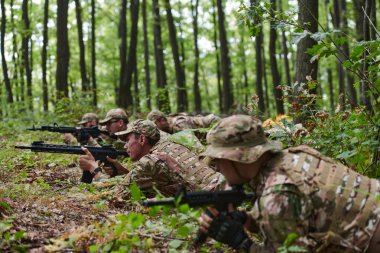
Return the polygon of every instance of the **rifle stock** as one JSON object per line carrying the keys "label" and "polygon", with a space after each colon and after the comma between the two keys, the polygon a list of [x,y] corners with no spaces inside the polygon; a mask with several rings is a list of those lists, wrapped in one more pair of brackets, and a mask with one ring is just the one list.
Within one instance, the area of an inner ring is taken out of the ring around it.
{"label": "rifle stock", "polygon": [[[63,145],[47,144],[42,141],[35,141],[29,146],[15,146],[15,148],[22,149],[29,149],[35,152],[52,153],[71,154],[84,155],[84,153],[81,146],[71,146]],[[106,166],[112,167],[114,173],[110,176],[117,176],[117,169],[107,160],[107,156],[114,159],[120,156],[129,156],[125,151],[121,151],[117,150],[111,145],[96,147],[86,147],[89,151],[94,157],[96,161],[101,161]],[[92,183],[93,175],[88,171],[83,171],[83,173],[81,181],[85,183]]]}

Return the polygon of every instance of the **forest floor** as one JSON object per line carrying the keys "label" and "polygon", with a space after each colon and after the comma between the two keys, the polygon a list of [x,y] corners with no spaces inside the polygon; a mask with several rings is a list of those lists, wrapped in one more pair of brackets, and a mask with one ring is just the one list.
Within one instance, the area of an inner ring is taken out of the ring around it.
{"label": "forest floor", "polygon": [[[228,252],[228,249],[220,246],[214,247],[211,243],[207,243],[200,249],[192,249],[192,240],[197,226],[196,217],[199,213],[199,209],[190,215],[171,210],[160,210],[155,216],[148,215],[149,211],[137,202],[131,199],[129,190],[124,190],[119,183],[121,179],[110,180],[102,183],[84,184],[80,183],[81,172],[77,165],[78,156],[70,155],[35,153],[25,150],[14,150],[15,141],[10,141],[2,135],[1,142],[3,152],[0,156],[0,218],[0,252],[207,252]],[[16,140],[17,146],[21,143]]]}

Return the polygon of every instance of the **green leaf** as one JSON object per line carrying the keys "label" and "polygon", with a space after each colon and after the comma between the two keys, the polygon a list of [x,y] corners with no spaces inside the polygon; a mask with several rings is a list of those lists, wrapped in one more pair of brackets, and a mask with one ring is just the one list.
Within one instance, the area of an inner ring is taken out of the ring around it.
{"label": "green leaf", "polygon": [[177,234],[182,237],[185,238],[190,234],[190,230],[187,226],[183,226],[177,229]]}
{"label": "green leaf", "polygon": [[96,252],[98,251],[99,247],[98,245],[91,245],[89,248],[89,249],[91,253]]}
{"label": "green leaf", "polygon": [[177,249],[179,247],[183,244],[183,241],[179,240],[173,240],[171,241],[170,241],[168,245],[169,245],[169,247],[173,249]]}
{"label": "green leaf", "polygon": [[133,200],[137,201],[141,201],[141,192],[139,188],[135,182],[134,182],[130,185],[129,189],[130,188],[131,195]]}

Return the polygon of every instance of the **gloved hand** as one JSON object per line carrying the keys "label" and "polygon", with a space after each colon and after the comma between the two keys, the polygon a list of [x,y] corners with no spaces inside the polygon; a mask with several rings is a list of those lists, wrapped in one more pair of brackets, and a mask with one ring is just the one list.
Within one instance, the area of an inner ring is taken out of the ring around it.
{"label": "gloved hand", "polygon": [[[249,249],[252,243],[244,229],[243,225],[247,217],[245,213],[239,211],[235,211],[227,215],[220,215],[214,218],[208,230],[208,235],[218,241],[226,244],[237,250],[241,250],[245,252],[249,252]],[[236,213],[233,216],[232,213]]]}

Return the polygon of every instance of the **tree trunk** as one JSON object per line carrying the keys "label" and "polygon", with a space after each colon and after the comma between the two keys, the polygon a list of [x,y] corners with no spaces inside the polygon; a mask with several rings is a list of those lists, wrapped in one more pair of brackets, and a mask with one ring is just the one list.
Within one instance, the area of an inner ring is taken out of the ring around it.
{"label": "tree trunk", "polygon": [[246,53],[245,44],[246,44],[244,39],[245,35],[246,37],[245,26],[242,27],[241,37],[241,41],[240,45],[241,49],[242,64],[243,70],[243,76],[244,98],[244,102],[245,106],[248,105],[248,77],[246,59]]}
{"label": "tree trunk", "polygon": [[[340,105],[345,105],[345,79],[344,70],[342,64],[342,62],[345,58],[343,54],[343,48],[341,45],[339,48],[338,58],[336,61],[336,65],[338,76],[338,87],[339,99],[342,101],[339,101]],[[341,0],[334,0],[334,10],[331,14],[334,28],[340,30],[338,29],[342,29],[341,12],[342,14],[341,4]]]}
{"label": "tree trunk", "polygon": [[[290,66],[289,65],[288,53],[287,40],[284,29],[282,29],[282,44],[284,59],[284,64],[286,80],[286,85],[290,86],[291,84]],[[279,7],[281,14],[282,12],[282,2],[283,1],[279,0]]]}
{"label": "tree trunk", "polygon": [[133,77],[134,85],[134,95],[133,99],[134,105],[134,112],[139,113],[141,112],[140,103],[140,98],[139,100],[140,92],[139,94],[138,76],[138,71],[137,60],[135,57],[135,65]]}
{"label": "tree trunk", "polygon": [[161,35],[160,11],[159,8],[158,0],[153,0],[153,6],[152,4],[153,12],[154,21],[153,19],[154,42],[156,71],[156,80],[158,91],[157,97],[157,101],[158,109],[166,113],[170,113],[170,105],[169,96],[167,88],[167,80],[165,70],[165,66],[163,50],[163,45]]}
{"label": "tree trunk", "polygon": [[[281,78],[278,69],[277,65],[276,52],[276,45],[277,35],[274,21],[271,21],[270,24],[271,29],[270,30],[270,43],[269,47],[270,51],[270,61],[272,77],[273,92],[276,105],[277,114],[284,114],[284,106],[282,100],[282,92],[279,88],[278,90],[276,86],[281,85]],[[272,12],[276,11],[276,0],[271,0],[271,7],[272,11],[270,15],[274,18],[274,13]]]}
{"label": "tree trunk", "polygon": [[229,52],[226,31],[224,22],[225,18],[224,11],[222,4],[222,0],[217,0],[218,19],[219,33],[220,46],[221,56],[221,65],[223,84],[223,113],[227,113],[231,111],[233,104],[233,93],[231,81],[231,70]]}
{"label": "tree trunk", "polygon": [[82,83],[82,91],[85,92],[89,90],[89,83],[87,75],[86,67],[85,54],[85,48],[83,38],[83,30],[82,17],[82,13],[81,15],[82,9],[80,4],[80,0],[75,0],[76,14],[77,23],[78,29],[78,40],[79,46],[80,60],[79,62],[81,75]]}
{"label": "tree trunk", "polygon": [[[267,74],[266,70],[267,68],[265,52],[263,45],[261,48],[262,64],[259,65],[262,66],[262,73],[264,84],[264,91],[263,91],[265,94],[265,105],[266,111],[265,116],[266,118],[269,114],[270,110],[270,103],[269,98]],[[264,96],[263,99],[264,101]]]}
{"label": "tree trunk", "polygon": [[30,65],[29,58],[29,47],[30,33],[31,35],[30,28],[30,23],[28,13],[28,0],[23,0],[22,7],[22,14],[24,26],[24,32],[22,42],[22,48],[23,62],[22,64],[25,70],[26,77],[27,83],[27,101],[29,109],[31,110],[33,109],[32,90],[32,78]]}
{"label": "tree trunk", "polygon": [[167,20],[169,31],[170,40],[175,68],[176,79],[177,83],[177,111],[187,111],[188,105],[187,98],[187,94],[185,78],[185,73],[179,57],[179,50],[177,40],[177,35],[173,17],[171,9],[170,0],[165,0],[165,5],[167,16]]}
{"label": "tree trunk", "polygon": [[5,57],[5,49],[4,42],[6,30],[6,15],[5,4],[5,0],[1,0],[1,11],[2,15],[1,20],[1,54],[2,60],[3,78],[7,94],[7,102],[9,103],[13,103],[13,95],[10,80],[8,74],[8,70],[7,63]]}
{"label": "tree trunk", "polygon": [[216,9],[215,0],[212,0],[213,8],[212,14],[213,16],[213,23],[214,33],[213,38],[215,50],[216,62],[217,82],[218,95],[219,107],[219,112],[221,113],[223,110],[223,102],[221,84],[221,70],[220,63],[219,50],[217,38],[218,37],[217,32],[216,13],[217,10]]}
{"label": "tree trunk", "polygon": [[91,68],[93,96],[93,106],[96,107],[97,105],[97,92],[96,73],[96,46],[95,48],[96,43],[95,30],[95,10],[96,12],[95,5],[95,0],[91,0],[91,25],[92,23],[91,32],[91,57],[92,55],[91,64]]}
{"label": "tree trunk", "polygon": [[43,108],[46,113],[48,110],[48,85],[46,76],[47,68],[47,57],[48,37],[48,29],[49,9],[49,0],[45,0],[44,9],[44,14],[43,31],[43,35],[42,58],[42,81],[43,101]]}
{"label": "tree trunk", "polygon": [[[266,112],[264,96],[262,84],[263,74],[262,54],[261,49],[262,51],[263,37],[263,33],[261,29],[260,32],[256,35],[255,40],[256,65],[256,93],[259,99],[258,104],[258,110],[260,114],[265,114]],[[251,4],[259,4],[259,0],[251,0]],[[260,20],[255,20],[256,25],[257,24],[261,22]],[[262,115],[258,115],[256,116],[260,116]]]}
{"label": "tree trunk", "polygon": [[191,7],[193,19],[193,24],[194,54],[194,82],[193,86],[195,111],[196,113],[200,113],[201,111],[201,98],[199,86],[199,58],[198,37],[198,12],[199,0],[195,0],[195,7],[193,4],[193,0],[191,3]]}
{"label": "tree trunk", "polygon": [[[305,83],[314,82],[317,80],[318,70],[318,64],[317,60],[311,61],[312,56],[307,53],[307,50],[318,43],[309,36],[307,36],[301,39],[297,46],[296,73],[296,83]],[[298,0],[299,8],[299,14],[298,19],[299,23],[304,25],[304,29],[312,33],[316,33],[318,30],[318,1],[310,0]],[[296,117],[295,122],[300,123],[310,115],[301,115]],[[298,100],[295,96],[293,103],[296,103],[302,107],[303,101]],[[316,93],[316,88],[310,90],[311,93]]]}
{"label": "tree trunk", "polygon": [[[362,72],[364,76],[363,77],[360,81],[361,97],[362,103],[368,111],[372,114],[373,112],[373,108],[371,102],[370,95],[369,78],[370,78],[368,74],[368,67],[369,63],[365,60],[369,53],[365,49],[362,57],[363,61]],[[364,8],[366,15],[363,19],[364,19],[363,24],[363,29],[364,41],[369,41],[371,40],[370,27],[370,23],[367,17],[367,16],[370,17],[371,10],[372,6],[371,7],[372,0],[366,0],[365,3],[365,8]]]}
{"label": "tree trunk", "polygon": [[151,109],[151,87],[150,80],[149,59],[149,49],[147,33],[147,25],[146,4],[146,0],[143,0],[142,5],[142,9],[143,15],[142,13],[143,19],[143,34],[144,42],[143,40],[144,48],[144,60],[145,80],[146,100],[147,106],[150,111]]}
{"label": "tree trunk", "polygon": [[56,80],[56,85],[57,99],[60,99],[64,97],[68,97],[68,73],[70,53],[69,52],[68,29],[67,30],[68,8],[68,0],[58,0],[57,3],[57,57]]}
{"label": "tree trunk", "polygon": [[120,91],[124,85],[126,69],[127,46],[127,24],[126,20],[127,10],[127,0],[122,0],[120,12],[118,31],[118,35],[120,40],[119,50],[120,58],[120,72],[119,87],[116,94],[117,98],[117,103],[119,107],[121,107],[122,99],[123,96],[121,95]]}
{"label": "tree trunk", "polygon": [[16,26],[14,20],[13,4],[13,0],[10,1],[11,15],[12,37],[12,49],[13,47],[12,54],[12,62],[14,63],[14,67],[12,77],[12,85],[14,88],[16,100],[17,102],[20,101],[19,81],[18,75],[19,65],[19,60],[18,56],[16,59],[16,55],[18,55],[17,38],[16,30],[15,28]]}
{"label": "tree trunk", "polygon": [[120,88],[120,95],[119,99],[120,103],[119,106],[125,108],[133,107],[133,100],[131,91],[132,83],[132,77],[136,67],[136,54],[138,27],[139,5],[139,0],[131,0],[131,31],[128,56],[126,71],[124,78],[123,84]]}
{"label": "tree trunk", "polygon": [[[356,90],[354,86],[354,77],[352,72],[346,70],[347,85],[349,101],[351,105],[351,107],[353,107],[357,106],[357,94]],[[341,16],[342,28],[341,28],[346,37],[347,37],[348,31],[347,10],[346,5],[346,0],[342,0],[341,3]],[[345,57],[344,59],[346,60],[350,58],[349,45],[350,44],[346,41],[342,46],[343,54]]]}

